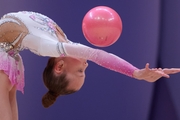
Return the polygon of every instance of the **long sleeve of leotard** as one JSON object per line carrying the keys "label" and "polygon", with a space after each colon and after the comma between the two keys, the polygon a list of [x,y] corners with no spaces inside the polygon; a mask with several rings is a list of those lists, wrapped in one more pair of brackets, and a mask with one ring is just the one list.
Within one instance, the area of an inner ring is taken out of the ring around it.
{"label": "long sleeve of leotard", "polygon": [[84,45],[76,43],[71,42],[67,43],[63,43],[56,41],[52,39],[46,39],[44,38],[31,35],[27,35],[23,41],[22,44],[22,46],[28,49],[36,54],[43,56],[55,57],[66,56],[76,58],[81,58],[89,60],[101,66],[109,69],[126,75],[132,77],[134,70],[138,69],[137,68],[133,66],[133,65],[121,58],[113,54],[105,52],[105,51],[97,49],[94,49]]}
{"label": "long sleeve of leotard", "polygon": [[73,44],[63,43],[63,48],[66,55],[67,56],[68,56],[76,58],[83,58],[91,61],[101,66],[117,72],[124,74],[128,76],[133,77],[133,74],[134,70],[138,69],[128,62],[121,58],[113,54],[105,52],[105,51],[97,49],[94,49],[81,44]]}
{"label": "long sleeve of leotard", "polygon": [[24,49],[28,49],[32,52],[40,56],[56,57],[62,56],[60,55],[63,54],[62,45],[62,44],[56,40],[45,37],[41,37],[35,36],[31,34],[28,34],[23,40],[21,46]]}

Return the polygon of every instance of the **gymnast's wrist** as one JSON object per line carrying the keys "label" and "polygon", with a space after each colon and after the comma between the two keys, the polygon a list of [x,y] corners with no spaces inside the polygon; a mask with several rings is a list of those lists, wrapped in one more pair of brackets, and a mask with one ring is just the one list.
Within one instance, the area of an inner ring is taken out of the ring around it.
{"label": "gymnast's wrist", "polygon": [[140,77],[140,71],[141,70],[137,69],[135,71],[134,69],[133,76],[132,74],[133,78],[140,80],[142,80]]}

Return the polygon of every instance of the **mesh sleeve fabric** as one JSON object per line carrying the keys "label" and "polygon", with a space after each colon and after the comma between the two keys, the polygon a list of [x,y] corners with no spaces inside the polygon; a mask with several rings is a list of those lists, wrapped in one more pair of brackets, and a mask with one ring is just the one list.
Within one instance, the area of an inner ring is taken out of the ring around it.
{"label": "mesh sleeve fabric", "polygon": [[66,56],[77,58],[81,58],[89,60],[101,66],[114,71],[124,74],[128,76],[133,77],[133,71],[139,69],[137,68],[128,62],[121,58],[113,54],[106,52],[102,50],[90,48],[90,47],[80,44],[72,43],[74,44],[63,43],[64,50],[66,54]]}

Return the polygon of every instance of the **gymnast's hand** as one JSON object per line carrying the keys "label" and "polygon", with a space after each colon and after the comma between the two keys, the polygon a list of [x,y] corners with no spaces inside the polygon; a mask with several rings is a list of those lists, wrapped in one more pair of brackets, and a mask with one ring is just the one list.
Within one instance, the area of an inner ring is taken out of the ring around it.
{"label": "gymnast's hand", "polygon": [[180,69],[178,68],[169,68],[171,69],[165,68],[166,69],[158,68],[154,68],[150,69],[149,67],[149,63],[147,63],[144,69],[135,70],[133,74],[133,77],[139,80],[144,80],[150,82],[154,82],[160,78],[163,77],[169,78],[170,77],[169,74],[173,74],[178,73],[180,72]]}

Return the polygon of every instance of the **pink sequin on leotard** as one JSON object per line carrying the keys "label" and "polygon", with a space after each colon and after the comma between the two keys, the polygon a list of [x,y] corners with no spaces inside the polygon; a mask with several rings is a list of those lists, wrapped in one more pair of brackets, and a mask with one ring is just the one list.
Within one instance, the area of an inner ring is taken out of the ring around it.
{"label": "pink sequin on leotard", "polygon": [[2,70],[8,75],[9,79],[10,80],[12,85],[16,85],[17,90],[20,90],[23,94],[24,92],[24,68],[21,56],[18,54],[15,56],[19,59],[17,60],[16,60],[5,52],[1,51],[0,54],[0,70]]}

